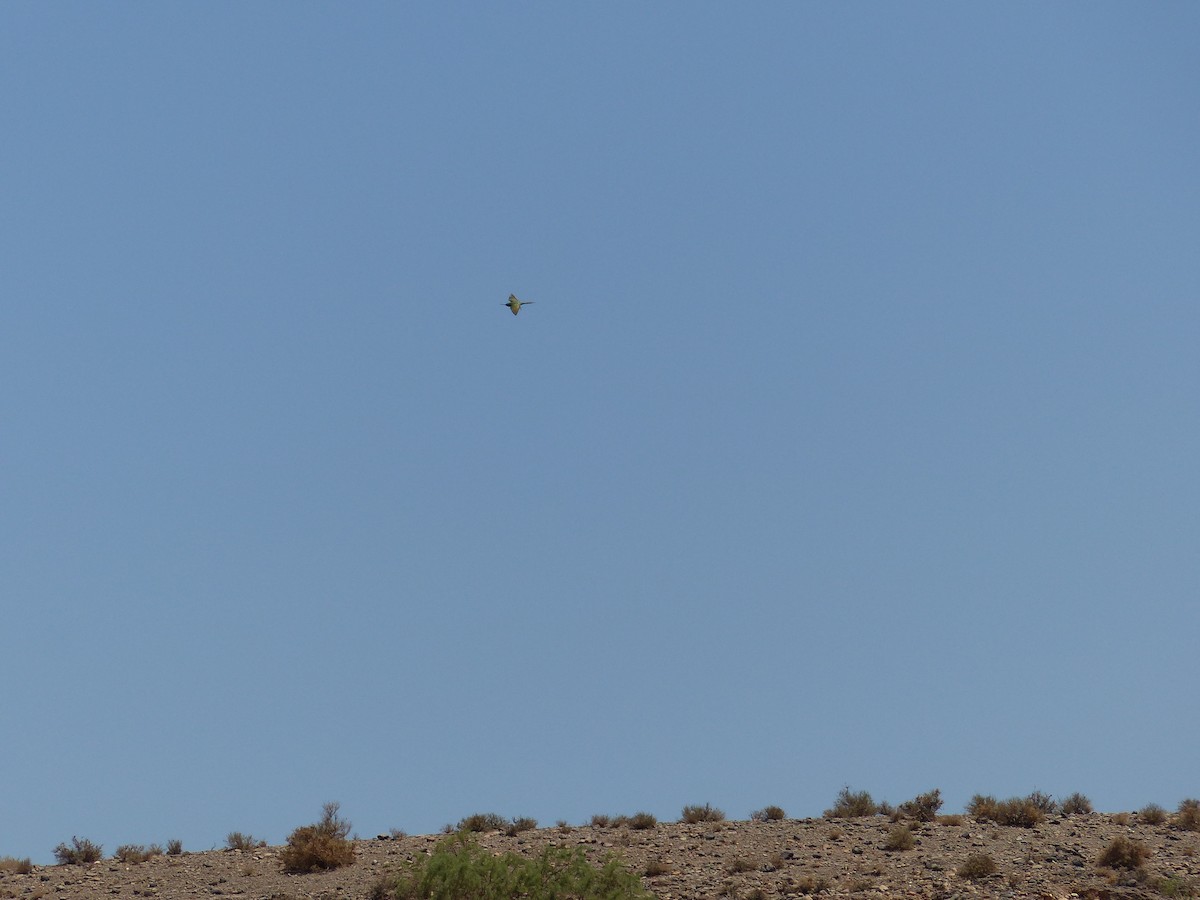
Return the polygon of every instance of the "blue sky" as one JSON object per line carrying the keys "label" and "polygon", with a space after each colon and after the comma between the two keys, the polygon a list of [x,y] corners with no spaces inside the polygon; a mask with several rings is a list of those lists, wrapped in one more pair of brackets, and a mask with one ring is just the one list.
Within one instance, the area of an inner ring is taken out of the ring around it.
{"label": "blue sky", "polygon": [[[1086,792],[1099,809],[1132,809],[1200,794],[1196,600],[1200,586],[1200,169],[1200,7],[1190,3],[62,4],[0,6],[0,380],[0,588],[2,592],[0,853],[47,861],[63,839],[217,846],[235,829],[279,842],[335,799],[360,833],[433,831],[474,811],[582,822],[599,812],[677,817],[684,804],[711,802],[738,819],[767,803],[818,816],[845,784],[895,802],[939,786],[951,812],[977,793]],[[510,292],[535,303],[515,318],[502,305]]]}

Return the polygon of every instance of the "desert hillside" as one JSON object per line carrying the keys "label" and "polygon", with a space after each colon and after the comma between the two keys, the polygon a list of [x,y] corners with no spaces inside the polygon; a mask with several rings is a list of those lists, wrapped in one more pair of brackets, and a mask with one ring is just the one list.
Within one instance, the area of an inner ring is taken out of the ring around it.
{"label": "desert hillside", "polygon": [[[763,900],[812,896],[1069,898],[1184,897],[1200,895],[1200,834],[1168,821],[1152,824],[1131,815],[1090,814],[1050,817],[1034,827],[1012,827],[955,816],[900,826],[884,817],[658,824],[648,829],[588,826],[543,828],[507,835],[497,831],[475,836],[488,851],[535,854],[548,845],[579,847],[597,863],[616,853],[659,900],[718,897]],[[312,874],[283,874],[278,847],[158,855],[134,865],[107,858],[91,864],[35,866],[28,872],[0,871],[0,898],[90,900],[232,897],[256,900],[367,900],[384,875],[431,851],[443,835],[388,837],[354,841],[355,862],[345,868]],[[1140,867],[1101,867],[1102,854],[1118,838],[1147,851]]]}

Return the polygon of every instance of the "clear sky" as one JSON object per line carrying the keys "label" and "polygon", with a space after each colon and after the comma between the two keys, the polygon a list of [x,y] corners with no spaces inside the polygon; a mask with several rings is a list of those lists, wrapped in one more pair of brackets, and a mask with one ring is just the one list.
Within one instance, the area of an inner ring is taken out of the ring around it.
{"label": "clear sky", "polygon": [[[1134,809],[1200,795],[1200,165],[1200,6],[1193,3],[10,3],[0,5],[0,776],[0,853],[48,861],[60,840],[217,846],[235,829],[278,843],[335,799],[360,834],[433,831],[476,811],[571,821],[642,810],[673,821],[685,804],[712,802],[737,819],[766,804],[818,816],[844,784],[896,803],[937,786],[954,812],[976,793],[1085,792],[1100,810]],[[515,317],[502,305],[510,293],[535,302]]]}

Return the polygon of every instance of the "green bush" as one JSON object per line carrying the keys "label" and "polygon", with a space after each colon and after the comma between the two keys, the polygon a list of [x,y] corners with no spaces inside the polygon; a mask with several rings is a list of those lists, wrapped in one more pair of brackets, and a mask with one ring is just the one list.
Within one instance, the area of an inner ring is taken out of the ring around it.
{"label": "green bush", "polygon": [[498,856],[480,847],[470,838],[461,833],[439,843],[430,857],[420,856],[400,875],[384,876],[371,890],[371,900],[510,900],[517,897],[527,900],[556,900],[561,897],[576,900],[650,900],[651,896],[642,887],[640,879],[611,858],[600,868],[589,863],[581,848],[546,848],[536,858],[526,858],[510,851]]}
{"label": "green bush", "polygon": [[848,786],[844,786],[837,796],[834,806],[823,813],[826,818],[849,818],[875,816],[879,810],[868,791],[852,792]]}
{"label": "green bush", "polygon": [[353,863],[355,859],[354,847],[347,838],[352,825],[338,816],[339,803],[328,803],[324,806],[322,819],[317,823],[295,829],[289,837],[287,844],[280,852],[279,857],[284,871],[290,873],[302,873],[336,869]]}
{"label": "green bush", "polygon": [[940,794],[940,789],[935,789],[924,794],[919,795],[913,799],[900,804],[899,811],[902,815],[920,822],[931,822],[936,820],[938,811],[943,803]]}
{"label": "green bush", "polygon": [[725,812],[706,803],[703,807],[698,805],[684,806],[681,815],[681,822],[689,824],[720,822],[725,820]]}
{"label": "green bush", "polygon": [[1114,869],[1128,869],[1132,870],[1140,868],[1148,859],[1151,853],[1147,847],[1139,842],[1122,836],[1118,836],[1112,840],[1102,853],[1098,860],[1098,866]]}
{"label": "green bush", "polygon": [[996,865],[992,857],[985,853],[970,855],[957,870],[957,874],[961,877],[970,880],[977,880],[990,876],[996,872]]}
{"label": "green bush", "polygon": [[65,843],[61,843],[55,848],[54,853],[56,858],[60,864],[91,864],[102,858],[102,846],[94,843],[87,839],[82,839],[73,836],[70,847]]}

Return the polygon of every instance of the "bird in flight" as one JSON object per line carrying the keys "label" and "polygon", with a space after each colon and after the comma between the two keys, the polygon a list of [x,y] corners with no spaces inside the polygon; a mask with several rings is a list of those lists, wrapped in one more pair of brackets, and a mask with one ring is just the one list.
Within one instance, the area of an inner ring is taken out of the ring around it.
{"label": "bird in flight", "polygon": [[522,306],[533,303],[533,301],[521,301],[512,294],[511,293],[507,303],[503,304],[510,308],[515,317]]}

